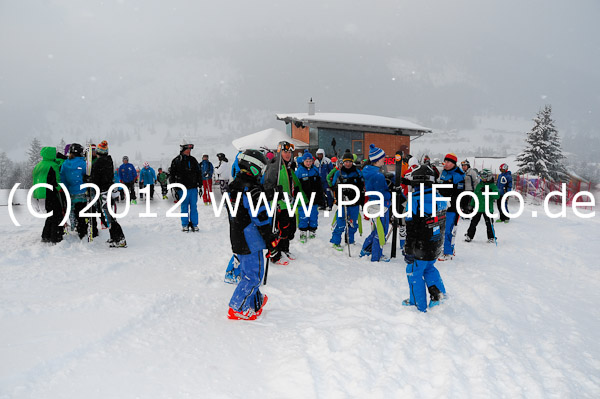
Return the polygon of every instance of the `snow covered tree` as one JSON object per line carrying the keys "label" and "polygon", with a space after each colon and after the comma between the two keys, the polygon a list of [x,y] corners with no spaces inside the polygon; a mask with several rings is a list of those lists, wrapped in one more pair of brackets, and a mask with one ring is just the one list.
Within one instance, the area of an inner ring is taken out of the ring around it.
{"label": "snow covered tree", "polygon": [[0,188],[10,188],[8,184],[10,179],[10,173],[12,173],[12,167],[13,169],[12,161],[8,157],[5,152],[0,152]]}
{"label": "snow covered tree", "polygon": [[560,138],[554,124],[554,121],[551,116],[551,105],[546,105],[543,110],[539,111],[537,115],[533,120],[535,124],[531,131],[527,133],[526,141],[527,145],[523,152],[517,156],[517,162],[519,167],[518,174],[523,174],[530,173],[551,181],[564,181],[567,177],[567,173],[563,161],[566,157],[562,154]]}
{"label": "snow covered tree", "polygon": [[30,147],[27,154],[28,154],[28,164],[32,166],[32,169],[40,160],[41,162],[41,154],[40,154],[42,147],[40,142],[35,136],[30,145]]}

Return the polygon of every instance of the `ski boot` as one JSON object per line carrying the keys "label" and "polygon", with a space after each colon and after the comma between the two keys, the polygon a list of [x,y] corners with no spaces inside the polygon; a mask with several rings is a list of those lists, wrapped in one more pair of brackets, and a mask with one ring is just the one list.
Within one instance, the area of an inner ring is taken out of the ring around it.
{"label": "ski boot", "polygon": [[333,249],[334,249],[341,252],[345,249],[344,248],[338,244],[333,244]]}
{"label": "ski boot", "polygon": [[491,238],[487,240],[487,243],[493,243],[491,244],[495,243],[495,239],[493,238]]}
{"label": "ski boot", "polygon": [[133,205],[137,205],[137,201],[135,200],[131,200],[130,204]]}
{"label": "ski boot", "polygon": [[195,232],[199,232],[199,228],[196,226],[192,226],[191,229],[191,231]]}
{"label": "ski boot", "polygon": [[306,243],[307,241],[307,232],[305,231],[301,231],[300,234],[300,242],[302,243]]}
{"label": "ski boot", "polygon": [[411,306],[415,306],[415,304],[410,302],[410,299],[404,299],[402,302],[402,306],[407,306],[405,307]]}
{"label": "ski boot", "polygon": [[284,253],[288,259],[291,260],[296,260],[296,256],[290,252],[288,251],[283,251],[283,255]]}
{"label": "ski boot", "polygon": [[126,240],[124,238],[122,239],[117,241],[113,241],[110,245],[111,248],[126,248],[127,246]]}
{"label": "ski boot", "polygon": [[391,259],[388,257],[384,255],[381,255],[379,261],[380,262],[390,262]]}
{"label": "ski boot", "polygon": [[185,225],[187,226],[182,226],[182,232],[189,232],[190,227],[188,226],[190,225]]}
{"label": "ski boot", "polygon": [[472,240],[472,238],[467,235],[469,234],[465,234],[465,240],[463,241],[467,242],[471,242]]}
{"label": "ski boot", "polygon": [[453,255],[449,254],[443,254],[442,256],[438,258],[438,261],[446,261],[451,260],[453,259]]}
{"label": "ski boot", "polygon": [[309,231],[308,235],[308,239],[312,239],[316,238],[316,232],[314,231]]}
{"label": "ski boot", "polygon": [[371,254],[371,252],[366,251],[363,249],[361,249],[359,257],[370,256]]}

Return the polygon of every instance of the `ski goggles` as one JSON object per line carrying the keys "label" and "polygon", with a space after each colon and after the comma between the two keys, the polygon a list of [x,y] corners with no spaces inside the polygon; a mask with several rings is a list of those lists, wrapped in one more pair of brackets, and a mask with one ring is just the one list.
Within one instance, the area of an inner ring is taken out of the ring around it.
{"label": "ski goggles", "polygon": [[278,151],[281,151],[292,152],[295,148],[294,144],[290,143],[286,141],[283,141],[278,144]]}
{"label": "ski goggles", "polygon": [[194,144],[184,144],[186,145],[181,145],[181,150],[184,151],[190,149],[190,150],[194,148]]}

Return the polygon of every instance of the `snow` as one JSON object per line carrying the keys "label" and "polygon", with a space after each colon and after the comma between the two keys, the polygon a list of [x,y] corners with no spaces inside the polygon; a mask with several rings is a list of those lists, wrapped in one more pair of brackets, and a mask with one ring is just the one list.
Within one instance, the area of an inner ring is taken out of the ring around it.
{"label": "snow", "polygon": [[[224,271],[231,254],[226,215],[215,219],[210,208],[200,205],[200,233],[181,233],[179,220],[163,216],[173,202],[154,199],[151,210],[160,216],[154,219],[136,217],[146,209],[140,201],[121,222],[130,247],[123,249],[106,248],[107,230],[92,243],[80,242],[73,234],[54,247],[39,242],[43,222],[30,216],[23,205],[14,208],[22,227],[12,226],[5,206],[0,207],[1,258],[0,269],[0,398],[65,397],[73,398],[202,397],[220,398],[395,397],[597,397],[600,390],[600,349],[597,332],[600,328],[599,217],[579,220],[569,210],[567,219],[549,219],[538,206],[528,205],[523,217],[495,226],[499,246],[485,243],[485,228],[482,222],[472,243],[460,241],[469,223],[460,221],[455,261],[437,263],[450,297],[446,303],[423,314],[399,304],[409,295],[402,259],[378,265],[357,257],[360,247],[352,247],[353,258],[329,248],[331,218],[321,217],[317,238],[304,245],[295,240],[290,247],[299,257],[288,266],[270,266],[268,284],[261,289],[270,297],[262,317],[255,322],[229,321],[225,315],[234,286],[223,283]],[[534,219],[530,215],[535,209],[540,216]]]}
{"label": "snow", "polygon": [[281,120],[288,118],[294,121],[309,122],[327,122],[368,126],[385,127],[399,129],[414,130],[424,132],[431,132],[431,129],[419,125],[405,120],[394,118],[373,115],[346,113],[316,113],[314,116],[307,113],[292,113],[290,114],[277,114],[277,118]]}
{"label": "snow", "polygon": [[276,129],[269,128],[264,130],[238,138],[232,141],[232,145],[238,150],[267,148],[266,149],[276,150],[278,145],[282,141],[287,141],[294,144],[297,148],[307,147],[308,144],[296,139],[294,139],[285,133]]}

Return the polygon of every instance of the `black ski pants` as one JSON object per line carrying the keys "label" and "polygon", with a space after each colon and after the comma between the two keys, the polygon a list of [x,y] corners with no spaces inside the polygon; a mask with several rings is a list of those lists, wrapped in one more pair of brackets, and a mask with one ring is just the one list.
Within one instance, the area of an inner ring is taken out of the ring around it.
{"label": "black ski pants", "polygon": [[466,234],[472,239],[474,238],[476,232],[476,228],[482,216],[485,221],[487,232],[487,239],[494,239],[494,234],[492,229],[492,225],[493,221],[483,212],[477,212],[471,220],[470,225]]}

